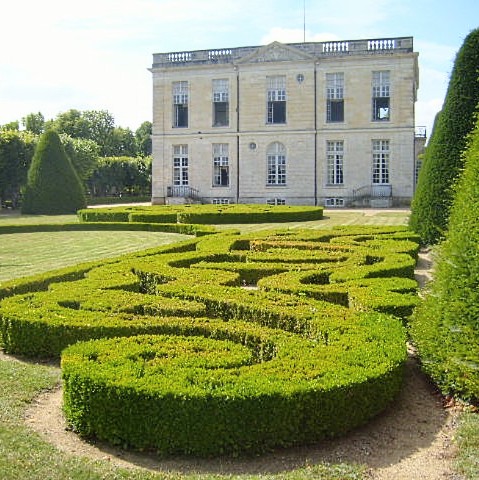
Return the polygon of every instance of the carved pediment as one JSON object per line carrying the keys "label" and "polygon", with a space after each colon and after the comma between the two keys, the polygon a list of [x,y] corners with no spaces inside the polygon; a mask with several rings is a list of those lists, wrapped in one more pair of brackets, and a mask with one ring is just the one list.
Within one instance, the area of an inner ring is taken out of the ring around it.
{"label": "carved pediment", "polygon": [[274,42],[270,44],[259,48],[254,52],[240,59],[237,63],[253,63],[274,62],[291,61],[310,60],[314,60],[313,56],[300,50],[297,48],[277,42]]}

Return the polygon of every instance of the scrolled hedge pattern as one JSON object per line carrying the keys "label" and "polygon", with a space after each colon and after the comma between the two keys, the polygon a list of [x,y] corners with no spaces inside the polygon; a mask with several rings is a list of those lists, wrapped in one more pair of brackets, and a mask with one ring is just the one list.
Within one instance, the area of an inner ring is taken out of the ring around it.
{"label": "scrolled hedge pattern", "polygon": [[70,271],[64,282],[58,273],[38,284],[38,291],[12,290],[0,292],[0,323],[3,347],[9,352],[38,356],[61,356],[64,385],[64,407],[69,424],[79,434],[134,448],[203,456],[262,451],[279,446],[302,444],[341,434],[365,422],[385,408],[400,389],[406,352],[404,322],[416,303],[415,286],[411,270],[418,248],[417,237],[403,228],[354,228],[327,231],[293,230],[240,235],[235,231],[193,239],[182,243],[85,266],[76,276]]}

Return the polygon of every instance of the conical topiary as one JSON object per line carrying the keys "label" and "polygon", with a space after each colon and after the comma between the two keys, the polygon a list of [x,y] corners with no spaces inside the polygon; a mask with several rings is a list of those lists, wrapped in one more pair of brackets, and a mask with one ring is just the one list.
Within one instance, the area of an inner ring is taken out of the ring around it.
{"label": "conical topiary", "polygon": [[467,145],[467,136],[474,128],[474,111],[479,99],[479,83],[478,79],[479,59],[479,28],[470,32],[457,54],[442,110],[435,122],[433,131],[424,155],[423,165],[420,171],[416,191],[412,202],[411,211],[410,226],[418,233],[425,244],[435,244],[439,242],[446,232],[449,212],[454,194],[452,188],[460,173],[463,163],[461,155]]}
{"label": "conical topiary", "polygon": [[22,213],[35,214],[61,214],[74,213],[87,205],[82,184],[65,151],[58,134],[54,130],[49,130],[40,137],[29,171],[22,204]]}
{"label": "conical topiary", "polygon": [[479,402],[479,244],[479,121],[470,139],[469,146],[464,157],[465,167],[460,179],[454,187],[455,195],[449,220],[449,226],[445,240],[439,247],[433,281],[426,297],[416,310],[413,319],[411,329],[412,336],[418,348],[423,368],[436,382],[444,394],[454,394],[474,402]]}

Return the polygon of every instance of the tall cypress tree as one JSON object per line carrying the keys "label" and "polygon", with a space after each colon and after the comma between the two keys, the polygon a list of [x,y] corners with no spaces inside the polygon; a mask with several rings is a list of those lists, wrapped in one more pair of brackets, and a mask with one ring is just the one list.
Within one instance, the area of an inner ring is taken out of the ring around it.
{"label": "tall cypress tree", "polygon": [[75,213],[78,209],[85,208],[86,202],[82,184],[69,159],[61,142],[59,135],[53,130],[49,130],[40,137],[29,171],[22,204],[22,213],[37,214],[58,214]]}
{"label": "tall cypress tree", "polygon": [[425,299],[416,309],[412,323],[411,333],[417,346],[425,369],[433,378],[444,393],[454,393],[468,400],[479,401],[479,257],[478,253],[479,239],[479,120],[465,155],[465,167],[460,179],[454,187],[455,194],[445,240],[439,247],[433,282]]}
{"label": "tall cypress tree", "polygon": [[467,136],[472,130],[474,126],[474,111],[479,99],[479,81],[478,77],[479,63],[479,28],[472,31],[466,38],[457,54],[447,91],[442,111],[436,120],[434,128],[424,155],[423,163],[419,176],[416,191],[412,203],[410,225],[421,237],[425,244],[435,244],[443,237],[447,227],[449,212],[453,196],[452,187],[460,172],[462,165],[461,155],[466,146]]}

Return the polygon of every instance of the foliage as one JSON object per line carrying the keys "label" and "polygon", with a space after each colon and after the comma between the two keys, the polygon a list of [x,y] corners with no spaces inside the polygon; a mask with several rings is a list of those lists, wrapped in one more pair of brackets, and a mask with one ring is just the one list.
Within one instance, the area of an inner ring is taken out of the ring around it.
{"label": "foliage", "polygon": [[33,155],[36,143],[36,137],[28,132],[21,132],[13,130],[0,131],[0,198],[4,200],[8,199],[12,200],[13,206],[17,205],[20,195],[21,188],[25,183],[27,178],[27,174]]}
{"label": "foliage", "polygon": [[59,136],[56,132],[50,130],[41,136],[35,151],[28,173],[28,177],[22,207],[22,213],[45,214],[57,214],[74,212],[86,206],[84,192],[79,178],[65,152]]}
{"label": "foliage", "polygon": [[[115,125],[114,117],[107,111],[103,110],[88,110],[82,111],[72,109],[59,114],[55,119],[47,122],[47,128],[53,128],[60,133],[65,134],[73,138],[93,141],[98,145],[99,151],[99,156],[103,157],[124,156],[136,157],[139,153],[136,136],[129,128],[123,128]],[[141,130],[144,143],[146,134]]]}
{"label": "foliage", "polygon": [[412,203],[410,226],[421,235],[424,244],[435,244],[443,237],[447,228],[450,207],[452,203],[454,193],[452,187],[462,167],[461,154],[466,146],[467,136],[474,126],[474,110],[479,100],[479,83],[478,79],[479,59],[479,29],[474,29],[466,38],[457,54],[441,114],[437,117],[431,137],[425,151],[423,163],[420,171],[417,188]]}
{"label": "foliage", "polygon": [[99,158],[97,165],[90,177],[87,183],[89,189],[93,196],[119,195],[124,192],[141,195],[150,193],[151,189],[151,157],[144,158],[140,157],[135,158],[122,156],[123,157],[109,157]]}
{"label": "foliage", "polygon": [[90,177],[97,166],[100,148],[97,143],[92,140],[71,137],[66,134],[61,134],[60,137],[66,152],[71,161],[74,168],[82,182],[86,182]]}
{"label": "foliage", "polygon": [[135,136],[138,150],[138,154],[142,156],[151,156],[152,152],[152,142],[151,138],[152,132],[152,123],[149,121],[144,121],[140,126],[135,132]]}
{"label": "foliage", "polygon": [[[123,445],[202,455],[264,450],[277,445],[304,443],[339,434],[364,422],[384,408],[399,389],[406,352],[404,331],[399,319],[378,312],[383,295],[390,310],[394,301],[389,294],[408,295],[414,287],[397,279],[386,282],[387,275],[411,275],[409,264],[417,251],[416,237],[400,227],[317,231],[292,230],[241,236],[233,232],[196,239],[87,267],[76,274],[69,269],[70,280],[58,282],[60,273],[33,286],[4,290],[0,317],[2,340],[6,351],[35,355],[59,355],[63,348],[80,340],[113,338],[74,346],[64,352],[62,362],[65,390],[65,407],[70,422],[77,431]],[[270,289],[262,288],[261,279],[282,275],[279,286],[288,283],[287,271],[292,275],[287,292],[270,284]],[[258,280],[258,291],[240,287],[247,278]],[[371,289],[371,295],[357,295],[355,302],[348,301],[348,294]],[[385,261],[390,255],[403,263],[401,268]],[[339,252],[334,261],[327,258],[326,252]],[[323,285],[326,297],[315,296]],[[335,289],[342,295],[327,295],[328,290]],[[303,258],[298,255],[298,249],[310,253]],[[307,289],[314,286],[314,296]]]}
{"label": "foliage", "polygon": [[479,258],[478,254],[479,236],[479,123],[470,139],[470,143],[465,155],[465,168],[459,181],[455,186],[455,195],[445,242],[440,246],[433,284],[429,293],[415,315],[412,332],[419,349],[426,372],[431,375],[444,393],[458,395],[468,400],[479,401]]}
{"label": "foliage", "polygon": [[22,124],[26,130],[34,134],[39,135],[43,133],[45,128],[45,120],[43,115],[40,111],[36,113],[32,113],[22,118]]}
{"label": "foliage", "polygon": [[97,222],[106,221],[121,221],[161,223],[175,222],[189,224],[237,224],[295,222],[319,220],[323,217],[323,207],[287,206],[277,206],[237,204],[223,205],[208,205],[178,205],[119,207],[111,207],[82,210],[78,212],[80,220],[84,222],[93,221]]}

